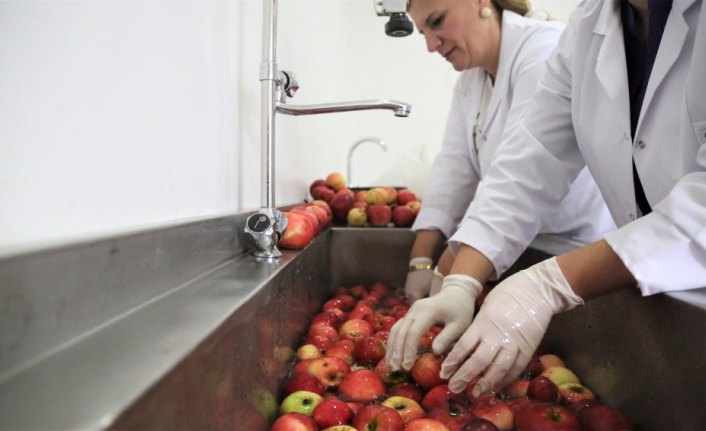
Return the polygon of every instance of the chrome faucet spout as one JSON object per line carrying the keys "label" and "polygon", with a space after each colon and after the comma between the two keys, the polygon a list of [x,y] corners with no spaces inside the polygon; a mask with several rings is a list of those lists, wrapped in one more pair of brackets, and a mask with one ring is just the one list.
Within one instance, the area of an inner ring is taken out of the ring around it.
{"label": "chrome faucet spout", "polygon": [[347,180],[350,185],[354,184],[352,180],[352,157],[355,151],[359,145],[366,142],[370,142],[376,144],[385,152],[387,152],[387,146],[384,140],[373,136],[368,136],[360,139],[353,144],[349,150],[347,160]]}
{"label": "chrome faucet spout", "polygon": [[375,99],[373,100],[347,101],[347,102],[304,105],[295,105],[278,102],[276,105],[276,111],[284,114],[297,116],[300,115],[311,115],[328,113],[345,112],[364,110],[392,110],[395,115],[401,117],[408,117],[411,111],[411,105],[406,103],[388,99]]}

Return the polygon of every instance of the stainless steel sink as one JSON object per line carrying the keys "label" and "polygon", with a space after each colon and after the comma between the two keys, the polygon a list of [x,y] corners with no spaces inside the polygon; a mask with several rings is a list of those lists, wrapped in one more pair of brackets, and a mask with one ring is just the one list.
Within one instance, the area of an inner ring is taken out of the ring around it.
{"label": "stainless steel sink", "polygon": [[[51,350],[0,379],[0,429],[192,429],[267,430],[276,410],[279,386],[289,370],[294,347],[299,343],[308,323],[335,286],[380,281],[401,285],[413,236],[408,229],[376,228],[335,228],[323,233],[302,252],[286,252],[279,263],[260,262],[236,249],[233,258],[218,261],[207,270],[168,290]],[[706,311],[662,294],[642,299],[636,289],[608,296],[554,318],[544,344],[563,357],[581,379],[607,402],[621,409],[643,430],[706,429],[703,388],[705,381],[706,348],[701,338],[706,329]],[[547,257],[545,253],[530,248],[510,271],[520,269]],[[2,274],[14,274],[28,262],[16,262]]]}

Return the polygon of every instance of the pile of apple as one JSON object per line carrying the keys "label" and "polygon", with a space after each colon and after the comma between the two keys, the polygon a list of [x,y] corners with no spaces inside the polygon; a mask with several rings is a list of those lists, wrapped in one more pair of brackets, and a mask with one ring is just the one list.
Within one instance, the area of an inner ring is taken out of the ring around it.
{"label": "pile of apple", "polygon": [[421,208],[421,203],[414,192],[408,189],[398,190],[392,186],[378,187],[354,191],[347,187],[346,181],[342,173],[332,172],[324,179],[315,179],[310,186],[309,191],[313,199],[327,202],[332,210],[334,222],[357,227],[369,225],[376,227],[396,226],[403,227],[408,227],[412,225]]}
{"label": "pile of apple", "polygon": [[332,223],[333,217],[332,211],[328,204],[322,200],[315,200],[303,205],[294,207],[283,213],[287,220],[287,226],[280,239],[277,245],[283,248],[297,250],[302,249],[308,245],[314,238],[317,234],[327,228]]}
{"label": "pile of apple", "polygon": [[442,328],[435,325],[421,338],[418,357],[410,371],[392,371],[384,359],[387,338],[392,325],[406,313],[410,307],[398,289],[394,290],[384,283],[378,282],[367,288],[361,285],[335,288],[331,297],[314,317],[303,342],[297,349],[292,371],[284,383],[278,417],[270,431],[470,431],[515,430],[613,431],[633,429],[625,416],[618,410],[599,401],[591,390],[581,384],[578,378],[558,356],[539,349],[520,377],[501,390],[475,398],[472,394],[474,381],[460,394],[450,393],[446,380],[440,378],[439,373],[443,358],[429,351],[432,341]]}

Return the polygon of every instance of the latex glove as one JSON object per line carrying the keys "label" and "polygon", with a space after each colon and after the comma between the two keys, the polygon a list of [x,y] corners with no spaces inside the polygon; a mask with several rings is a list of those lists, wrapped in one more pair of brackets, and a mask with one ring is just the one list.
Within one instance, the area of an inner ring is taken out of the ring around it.
{"label": "latex glove", "polygon": [[523,371],[542,339],[552,316],[557,313],[571,309],[584,302],[571,290],[554,257],[513,275],[491,290],[473,323],[456,344],[443,363],[440,375],[444,378],[449,378],[449,389],[455,392],[461,392],[470,381],[483,373],[476,384],[472,395],[477,396],[492,388],[506,385]]}
{"label": "latex glove", "polygon": [[[432,281],[434,276],[434,272],[431,268],[432,263],[432,259],[427,257],[419,257],[411,259],[410,264],[410,270],[407,276],[404,289],[405,293],[413,302],[422,298],[428,295],[430,291]],[[412,269],[416,265],[427,265],[429,269]]]}
{"label": "latex glove", "polygon": [[443,282],[444,277],[443,276],[440,272],[439,273],[436,267],[434,270],[433,277],[431,282],[431,286],[430,290],[429,295],[430,296],[436,295],[441,289]]}
{"label": "latex glove", "polygon": [[422,336],[436,323],[444,323],[444,328],[435,338],[432,344],[432,349],[437,355],[446,351],[452,342],[456,341],[470,325],[473,316],[475,300],[482,289],[481,284],[472,277],[465,275],[449,275],[443,279],[442,288],[438,294],[415,302],[404,317],[393,326],[388,337],[386,359],[394,371],[401,367],[410,370],[416,359],[419,342]]}

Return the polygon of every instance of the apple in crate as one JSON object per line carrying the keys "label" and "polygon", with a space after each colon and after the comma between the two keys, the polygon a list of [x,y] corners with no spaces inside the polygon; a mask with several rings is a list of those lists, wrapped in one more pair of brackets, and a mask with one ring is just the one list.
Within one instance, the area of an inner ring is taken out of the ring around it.
{"label": "apple in crate", "polygon": [[377,227],[384,227],[388,225],[392,220],[392,211],[389,205],[381,204],[373,204],[368,206],[367,213],[368,219],[371,225]]}
{"label": "apple in crate", "polygon": [[522,378],[517,378],[510,383],[501,391],[504,396],[511,398],[518,398],[527,397],[528,388],[530,381]]}
{"label": "apple in crate", "polygon": [[387,391],[387,388],[381,377],[373,371],[368,369],[361,369],[353,371],[346,375],[338,388],[338,394],[341,399],[348,401],[352,401],[364,403],[369,403],[385,395]]}
{"label": "apple in crate", "polygon": [[441,406],[435,407],[427,411],[427,418],[434,419],[441,423],[450,431],[458,431],[469,421],[475,417],[468,411],[464,405],[458,405],[454,403],[450,403],[446,406]]}
{"label": "apple in crate", "polygon": [[419,418],[421,419],[416,419],[407,424],[405,431],[451,431],[443,423],[435,419],[427,418]]}
{"label": "apple in crate", "polygon": [[333,214],[333,220],[339,223],[345,223],[347,219],[348,212],[353,208],[354,200],[352,196],[345,194],[335,194],[329,203],[331,209]]}
{"label": "apple in crate", "polygon": [[346,194],[351,196],[352,197],[353,197],[355,203],[355,193],[350,189],[346,187],[345,187],[343,188],[342,188],[337,191],[336,190],[336,194]]}
{"label": "apple in crate", "polygon": [[422,389],[414,383],[410,382],[406,382],[402,383],[394,384],[389,387],[388,394],[391,396],[403,396],[411,399],[419,403],[421,403],[424,394]]}
{"label": "apple in crate", "polygon": [[328,174],[325,180],[327,186],[331,187],[335,191],[345,188],[347,184],[345,177],[341,173],[337,172],[333,172]]}
{"label": "apple in crate", "polygon": [[414,400],[401,396],[391,396],[383,401],[381,405],[388,407],[396,411],[402,418],[405,424],[409,423],[412,420],[424,417],[425,416],[425,412],[421,406]]}
{"label": "apple in crate", "polygon": [[395,207],[392,211],[392,219],[393,223],[397,226],[404,227],[410,227],[414,222],[416,218],[417,214],[412,208],[406,205],[402,205]]}
{"label": "apple in crate", "polygon": [[313,344],[303,344],[297,349],[296,354],[296,358],[299,360],[317,358],[322,356],[321,352],[319,348]]}
{"label": "apple in crate", "polygon": [[434,354],[430,352],[424,352],[418,356],[410,371],[410,373],[414,381],[423,388],[428,389],[447,382],[447,380],[440,377],[441,365],[444,359],[443,357]]}
{"label": "apple in crate", "polygon": [[270,431],[317,431],[317,427],[315,421],[309,416],[299,413],[288,413],[279,417],[274,423]]}
{"label": "apple in crate", "polygon": [[479,418],[475,418],[465,424],[461,430],[462,431],[499,431],[497,427],[491,422],[485,419]]}
{"label": "apple in crate", "polygon": [[[576,418],[571,412],[562,406],[555,404],[545,404],[537,402],[533,402],[517,411],[517,416],[515,420],[515,426],[518,431],[554,430],[559,431],[581,431],[581,426]],[[611,428],[600,428],[605,431]]]}
{"label": "apple in crate", "polygon": [[310,193],[315,200],[321,200],[328,203],[332,200],[336,193],[335,191],[327,186],[323,185],[324,186],[318,186],[312,189]]}
{"label": "apple in crate", "polygon": [[316,232],[310,221],[305,215],[293,212],[285,212],[283,213],[287,220],[288,224],[278,244],[282,248],[297,250],[302,249],[310,243],[314,237]]}
{"label": "apple in crate", "polygon": [[415,193],[408,189],[401,189],[397,194],[397,201],[398,205],[405,205],[409,202],[413,201],[417,201],[417,198]]}
{"label": "apple in crate", "polygon": [[347,221],[350,226],[359,227],[364,226],[367,222],[367,214],[365,209],[353,207],[349,211],[347,215]]}
{"label": "apple in crate", "polygon": [[442,383],[433,387],[424,394],[421,404],[424,409],[429,410],[439,407],[447,408],[450,405],[455,405],[462,406],[466,404],[466,401],[464,395],[451,392],[446,383]]}
{"label": "apple in crate", "polygon": [[338,332],[341,338],[357,341],[373,334],[372,326],[367,321],[360,319],[349,319],[343,323],[340,327]]}
{"label": "apple in crate", "polygon": [[388,192],[382,187],[374,187],[370,189],[366,195],[366,203],[369,205],[386,205],[388,202],[388,197],[389,199]]}
{"label": "apple in crate", "polygon": [[292,393],[285,397],[280,406],[280,414],[293,413],[293,412],[300,413],[310,416],[317,405],[323,401],[323,397],[315,392],[300,390]]}
{"label": "apple in crate", "polygon": [[335,398],[331,398],[322,401],[312,412],[312,417],[316,423],[321,428],[325,428],[337,425],[344,425],[349,423],[352,418],[354,413],[350,406],[342,400]]}
{"label": "apple in crate", "polygon": [[365,431],[369,430],[380,431],[401,431],[405,428],[405,424],[401,416],[394,410],[384,406],[372,404],[364,406],[353,418],[352,425],[355,429]]}
{"label": "apple in crate", "polygon": [[396,385],[401,383],[408,382],[410,378],[409,372],[403,369],[393,370],[386,360],[382,357],[373,369],[377,374],[381,376],[382,380],[388,385]]}
{"label": "apple in crate", "polygon": [[366,203],[367,204],[366,200],[367,198],[368,190],[359,190],[354,193],[355,201],[358,202]]}

